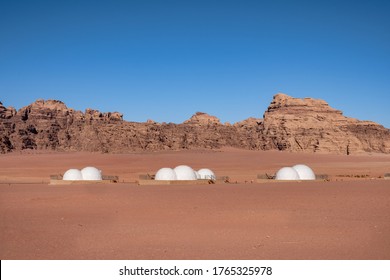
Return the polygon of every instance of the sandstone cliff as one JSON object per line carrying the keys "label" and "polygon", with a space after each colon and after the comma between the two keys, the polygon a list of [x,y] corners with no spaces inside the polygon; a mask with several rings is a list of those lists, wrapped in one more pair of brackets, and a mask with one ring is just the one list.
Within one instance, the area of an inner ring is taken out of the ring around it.
{"label": "sandstone cliff", "polygon": [[293,98],[283,94],[276,94],[274,98],[264,115],[264,121],[262,131],[264,143],[263,150],[274,149],[294,151],[324,152],[329,153],[349,154],[359,152],[373,152],[390,153],[390,130],[378,124],[371,122],[361,121],[343,116],[341,111],[331,108],[325,101],[308,98],[303,99]]}
{"label": "sandstone cliff", "polygon": [[263,119],[252,118],[233,124],[222,124],[218,118],[198,112],[182,124],[158,123],[150,120],[145,123],[126,122],[121,113],[102,113],[96,110],[88,109],[83,112],[67,108],[63,102],[54,100],[39,100],[17,111],[13,107],[5,108],[0,102],[0,153],[29,149],[38,150],[109,152],[122,152],[148,150],[172,150],[204,148],[209,149],[218,149],[226,146],[258,150],[280,150],[306,152],[341,153],[345,154],[363,152],[373,152],[390,153],[390,130],[372,122],[364,122],[342,116],[342,112],[330,107],[325,101],[308,98],[304,99],[293,98],[283,94],[276,94]]}

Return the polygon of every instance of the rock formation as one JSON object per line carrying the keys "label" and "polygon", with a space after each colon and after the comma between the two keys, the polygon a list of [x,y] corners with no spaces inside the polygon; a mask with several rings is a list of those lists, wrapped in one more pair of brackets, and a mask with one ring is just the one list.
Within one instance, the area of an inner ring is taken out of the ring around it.
{"label": "rock formation", "polygon": [[274,98],[264,115],[264,120],[262,133],[264,142],[262,149],[266,150],[271,149],[275,149],[293,151],[302,151],[347,154],[359,152],[373,152],[390,153],[390,130],[373,122],[361,121],[343,116],[341,111],[331,108],[325,101],[308,98],[303,99],[293,98],[284,94],[276,94]]}
{"label": "rock formation", "polygon": [[67,108],[63,102],[54,100],[39,100],[17,111],[13,107],[5,108],[0,102],[0,153],[29,149],[36,150],[75,151],[105,152],[114,153],[147,150],[216,149],[227,146],[255,150],[281,150],[297,152],[313,152],[347,154],[362,152],[373,152],[390,153],[390,130],[372,122],[365,122],[343,116],[341,112],[330,107],[325,101],[308,98],[304,99],[293,98],[283,94],[277,94],[264,115],[264,119],[251,118],[234,124],[222,124],[218,118],[198,112],[182,124],[160,123],[149,120],[145,123],[128,122],[123,120],[123,115],[117,112],[111,113],[102,113],[96,110],[88,109],[83,112]]}
{"label": "rock formation", "polygon": [[207,113],[197,112],[188,120],[183,123],[186,124],[190,124],[203,126],[201,125],[221,125],[221,123],[219,119],[217,117],[208,115]]}
{"label": "rock formation", "polygon": [[9,119],[16,115],[16,111],[15,108],[11,107],[5,108],[1,102],[0,101],[0,119]]}

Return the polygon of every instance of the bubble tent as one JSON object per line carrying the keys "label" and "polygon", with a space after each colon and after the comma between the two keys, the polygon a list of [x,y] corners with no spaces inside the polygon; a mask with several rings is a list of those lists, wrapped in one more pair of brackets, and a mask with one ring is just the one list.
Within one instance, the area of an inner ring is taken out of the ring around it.
{"label": "bubble tent", "polygon": [[312,169],[308,166],[303,164],[296,164],[298,165],[294,165],[292,168],[296,170],[299,176],[300,180],[316,180],[316,176]]}
{"label": "bubble tent", "polygon": [[163,181],[170,180],[177,180],[176,172],[171,168],[160,168],[162,169],[158,170],[155,176],[155,180],[165,180]]}
{"label": "bubble tent", "polygon": [[298,173],[294,168],[290,167],[284,167],[280,169],[276,174],[275,180],[300,180],[299,174]]}

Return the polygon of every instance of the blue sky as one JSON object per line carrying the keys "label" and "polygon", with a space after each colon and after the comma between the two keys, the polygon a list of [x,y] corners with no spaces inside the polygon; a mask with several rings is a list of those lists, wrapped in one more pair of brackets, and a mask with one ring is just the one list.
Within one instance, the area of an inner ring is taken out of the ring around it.
{"label": "blue sky", "polygon": [[7,106],[22,107],[40,98],[63,100],[69,107],[81,110],[92,108],[107,111],[120,111],[128,121],[144,121],[151,119],[161,122],[183,122],[198,110],[218,116],[222,121],[235,122],[250,117],[261,117],[276,92],[283,92],[295,97],[311,97],[325,99],[332,106],[343,111],[345,115],[364,120],[373,120],[390,128],[390,16],[390,1],[261,1],[239,0],[155,1],[151,0],[105,1],[36,1],[0,0],[0,100]]}

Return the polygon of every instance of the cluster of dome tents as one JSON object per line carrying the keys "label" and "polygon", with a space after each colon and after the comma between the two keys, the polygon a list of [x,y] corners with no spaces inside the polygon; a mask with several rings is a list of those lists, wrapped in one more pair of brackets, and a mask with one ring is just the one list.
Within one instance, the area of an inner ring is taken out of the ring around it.
{"label": "cluster of dome tents", "polygon": [[62,179],[65,181],[79,181],[83,180],[88,181],[100,181],[102,180],[102,176],[101,171],[94,167],[86,167],[81,170],[77,169],[70,169],[65,172]]}
{"label": "cluster of dome tents", "polygon": [[214,180],[217,178],[212,170],[206,168],[196,171],[190,167],[185,165],[181,165],[174,168],[175,169],[169,168],[162,168],[158,170],[155,176],[155,180],[170,180],[168,181],[177,180],[203,180],[207,179],[210,180]]}
{"label": "cluster of dome tents", "polygon": [[276,174],[275,180],[315,180],[316,176],[312,169],[306,165],[300,164],[296,165],[292,166],[294,167],[284,167],[279,170]]}

